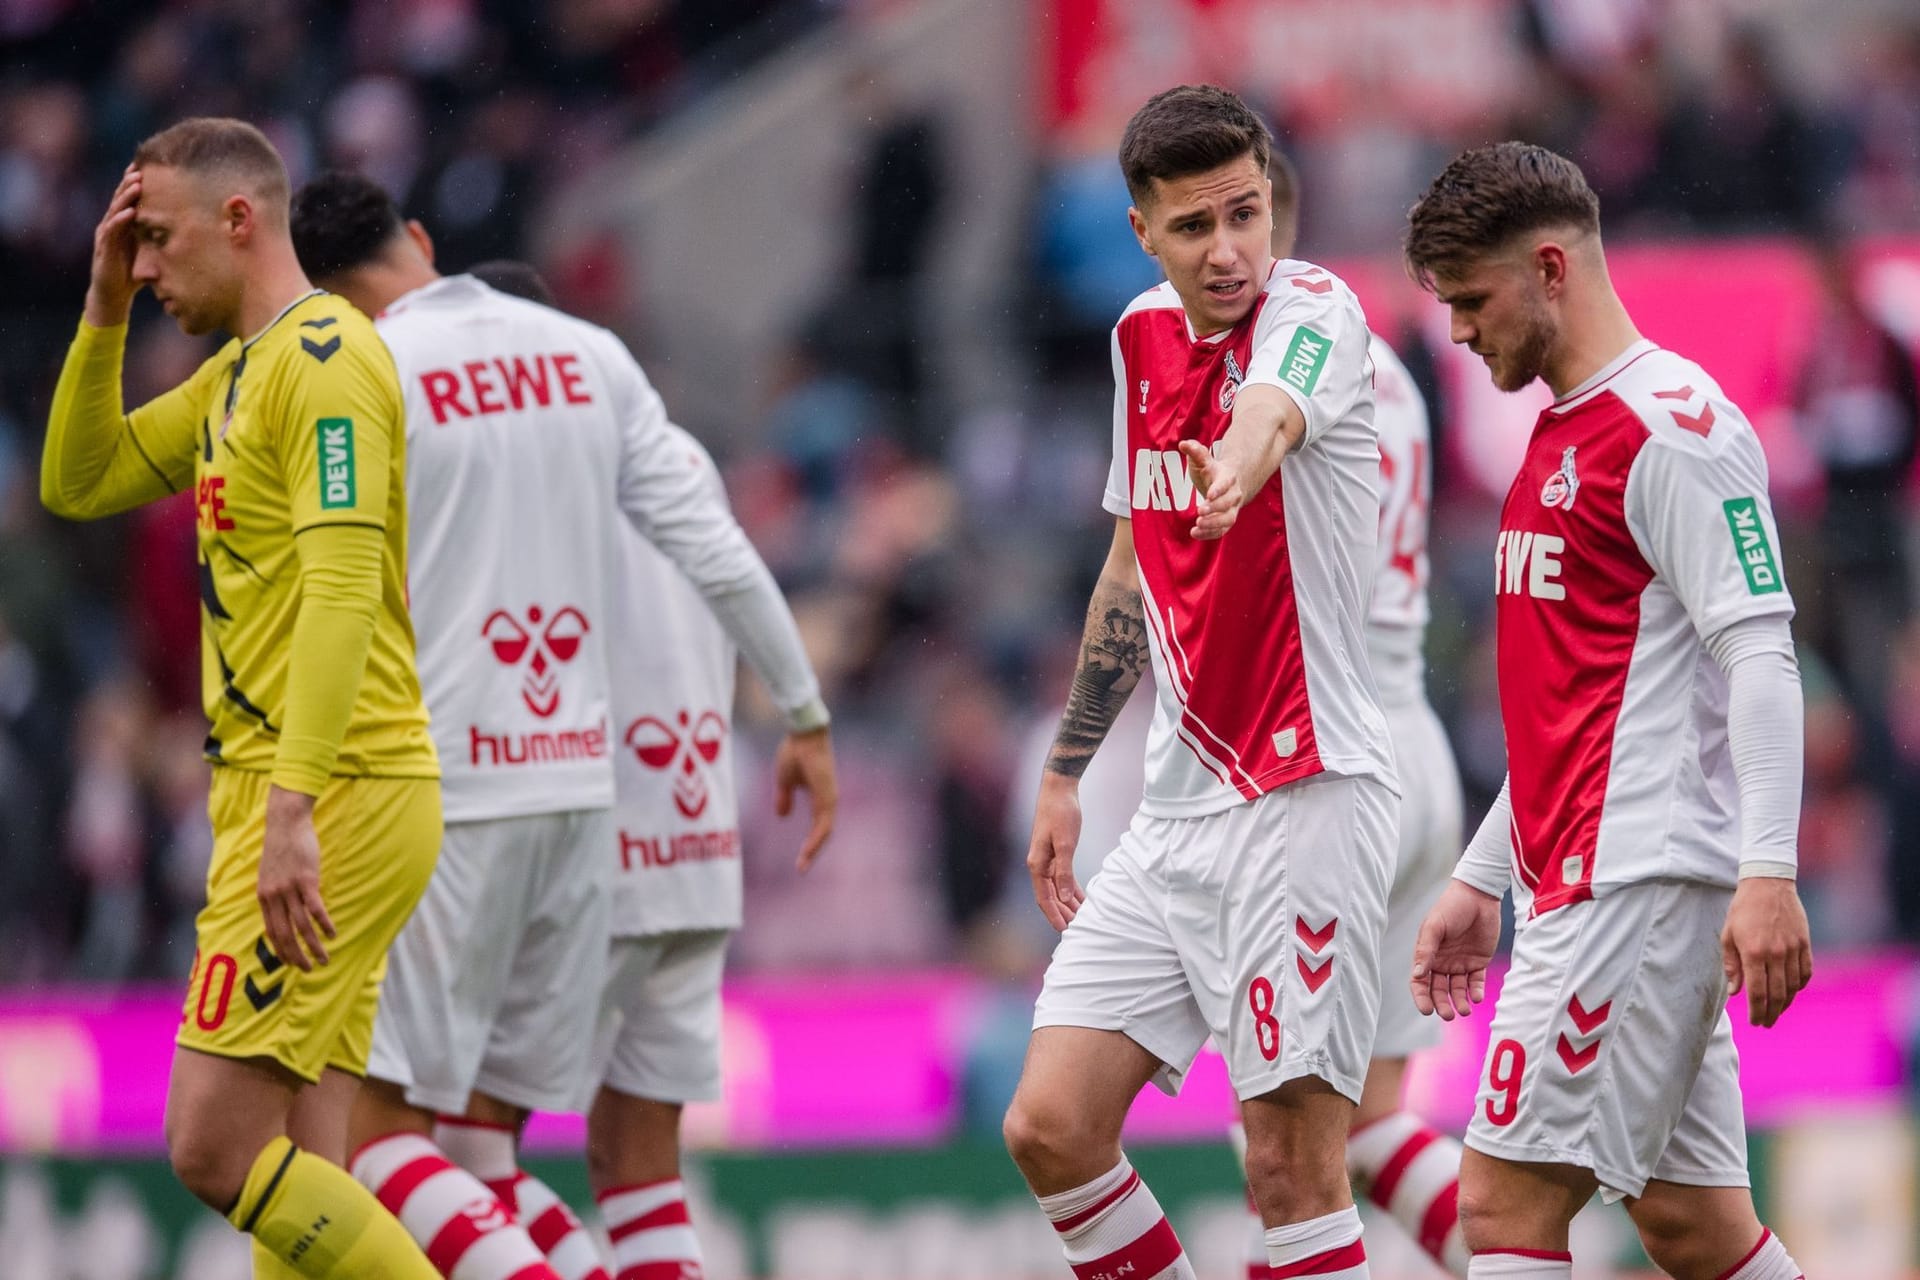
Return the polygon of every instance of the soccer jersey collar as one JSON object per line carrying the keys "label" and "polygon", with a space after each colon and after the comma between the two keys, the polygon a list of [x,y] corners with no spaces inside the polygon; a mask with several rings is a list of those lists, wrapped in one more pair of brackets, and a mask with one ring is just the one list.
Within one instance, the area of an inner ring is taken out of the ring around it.
{"label": "soccer jersey collar", "polygon": [[475,294],[486,286],[471,274],[461,274],[441,276],[402,295],[381,311],[379,319],[394,315],[406,308],[424,301],[434,301],[446,296],[457,299],[463,295]]}
{"label": "soccer jersey collar", "polygon": [[1642,356],[1659,348],[1650,340],[1642,338],[1632,343],[1617,356],[1572,390],[1549,406],[1547,412],[1557,414],[1567,412],[1594,394],[1605,384]]}
{"label": "soccer jersey collar", "polygon": [[291,301],[257,333],[242,341],[242,353],[262,339],[286,316],[307,301],[324,294],[324,290],[314,288]]}

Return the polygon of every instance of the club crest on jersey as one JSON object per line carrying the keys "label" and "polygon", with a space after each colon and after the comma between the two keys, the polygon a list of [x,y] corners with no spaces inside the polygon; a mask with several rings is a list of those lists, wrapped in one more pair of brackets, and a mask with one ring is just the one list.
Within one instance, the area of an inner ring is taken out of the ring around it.
{"label": "club crest on jersey", "polygon": [[1572,510],[1580,483],[1576,472],[1575,461],[1576,445],[1565,448],[1559,470],[1550,476],[1543,486],[1540,497],[1543,507]]}
{"label": "club crest on jersey", "polygon": [[1225,377],[1218,396],[1219,407],[1222,412],[1230,412],[1237,397],[1238,389],[1244,381],[1244,374],[1233,352],[1230,350],[1225,353]]}

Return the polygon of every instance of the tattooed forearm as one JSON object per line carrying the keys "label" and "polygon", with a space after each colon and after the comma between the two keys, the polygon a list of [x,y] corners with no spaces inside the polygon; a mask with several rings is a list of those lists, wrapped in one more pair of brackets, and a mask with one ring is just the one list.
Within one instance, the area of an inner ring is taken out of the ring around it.
{"label": "tattooed forearm", "polygon": [[1103,576],[1095,587],[1088,610],[1078,664],[1061,724],[1045,767],[1050,772],[1076,778],[1082,775],[1140,678],[1149,660],[1141,591]]}

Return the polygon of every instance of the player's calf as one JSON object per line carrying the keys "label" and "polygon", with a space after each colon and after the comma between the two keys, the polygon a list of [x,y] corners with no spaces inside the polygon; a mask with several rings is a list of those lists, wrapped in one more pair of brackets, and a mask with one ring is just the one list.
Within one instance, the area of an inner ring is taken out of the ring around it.
{"label": "player's calf", "polygon": [[1598,1186],[1592,1172],[1572,1166],[1524,1163],[1498,1159],[1468,1147],[1461,1160],[1459,1201],[1462,1229],[1471,1258],[1468,1274],[1473,1280],[1564,1280],[1572,1275],[1567,1231],[1573,1218]]}
{"label": "player's calf", "polygon": [[1463,1147],[1458,1141],[1437,1131],[1410,1112],[1395,1110],[1362,1125],[1357,1121],[1347,1143],[1347,1167],[1355,1186],[1392,1218],[1421,1249],[1456,1277],[1466,1275],[1467,1253],[1459,1222],[1459,1172]]}
{"label": "player's calf", "polygon": [[1330,1085],[1314,1077],[1300,1077],[1265,1095],[1244,1102],[1242,1108],[1247,1140],[1246,1169],[1250,1191],[1261,1212],[1268,1261],[1274,1275],[1322,1280],[1364,1280],[1368,1275],[1360,1218],[1353,1203],[1345,1166],[1345,1137],[1354,1105]]}
{"label": "player's calf", "polygon": [[1628,1201],[1628,1210],[1650,1260],[1676,1280],[1797,1280],[1802,1273],[1778,1239],[1760,1225],[1747,1188],[1693,1186],[1653,1179],[1649,1181],[1642,1196]]}

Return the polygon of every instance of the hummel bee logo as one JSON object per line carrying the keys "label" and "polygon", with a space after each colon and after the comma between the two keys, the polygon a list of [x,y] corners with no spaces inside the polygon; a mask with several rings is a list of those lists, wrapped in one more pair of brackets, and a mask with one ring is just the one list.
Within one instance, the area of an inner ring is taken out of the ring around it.
{"label": "hummel bee logo", "polygon": [[1141,379],[1138,384],[1139,398],[1138,411],[1144,415],[1147,411],[1147,398],[1151,380]]}
{"label": "hummel bee logo", "polygon": [[[285,979],[263,989],[251,975],[244,982],[244,994],[256,1012],[262,1012],[278,1000],[284,991]],[[256,942],[255,953],[263,974],[270,978],[284,966],[285,962],[275,955],[263,937]]]}

